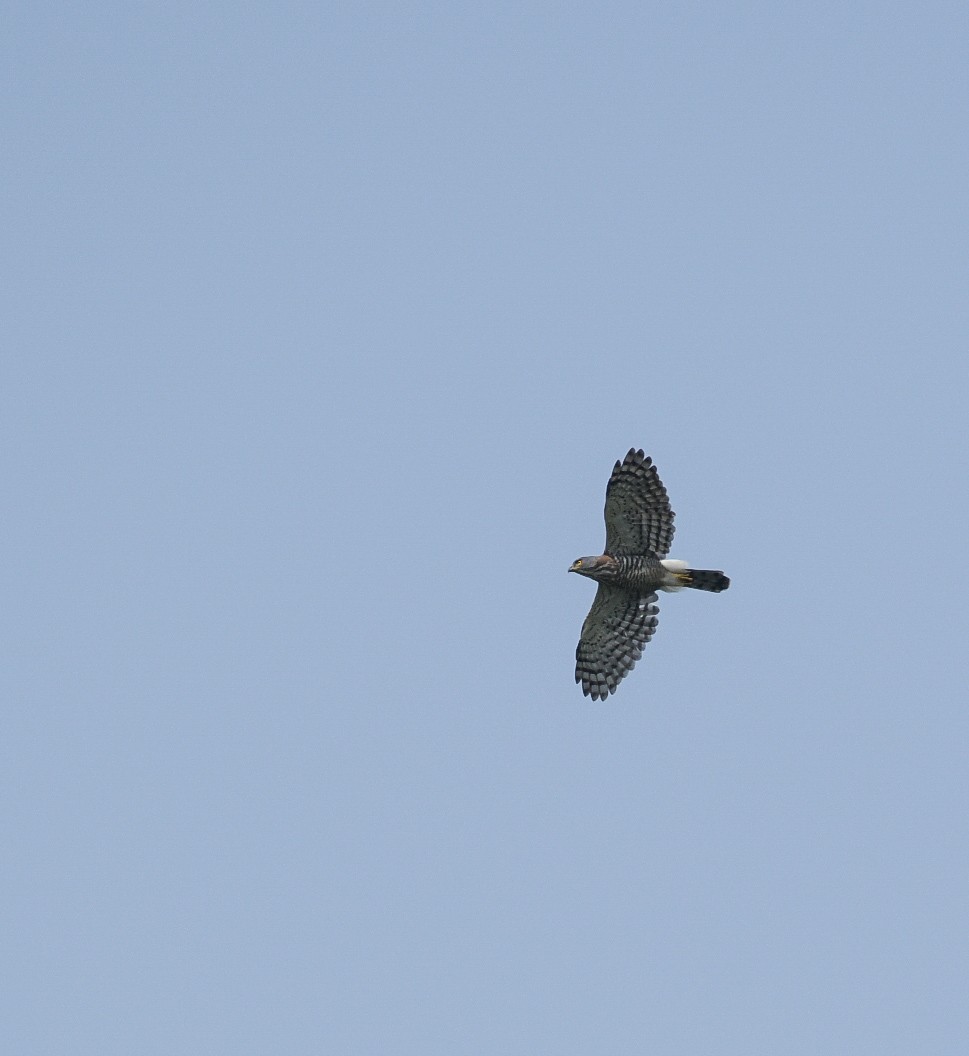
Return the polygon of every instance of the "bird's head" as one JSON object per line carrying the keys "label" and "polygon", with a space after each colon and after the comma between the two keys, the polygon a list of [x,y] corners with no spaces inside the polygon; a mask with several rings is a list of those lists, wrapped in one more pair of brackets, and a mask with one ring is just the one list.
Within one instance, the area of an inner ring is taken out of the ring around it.
{"label": "bird's head", "polygon": [[616,571],[616,560],[608,555],[599,556],[578,558],[569,568],[569,572],[574,572],[598,580],[610,579]]}

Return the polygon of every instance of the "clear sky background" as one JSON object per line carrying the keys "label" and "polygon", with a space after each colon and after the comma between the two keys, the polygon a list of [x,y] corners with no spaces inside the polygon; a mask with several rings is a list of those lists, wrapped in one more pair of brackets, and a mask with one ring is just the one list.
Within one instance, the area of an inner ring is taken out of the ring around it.
{"label": "clear sky background", "polygon": [[[964,3],[840,4],[141,4],[7,3],[2,42],[2,647],[0,985],[6,1052],[32,1054],[303,1054],[775,1056],[953,1054],[969,1052],[969,741],[966,602],[969,301],[969,14]],[[576,556],[600,552],[607,474],[631,445],[655,457],[679,517],[674,555],[733,577],[727,594],[663,597],[658,634],[615,698],[594,705],[573,684],[574,646],[595,587],[565,571]]]}

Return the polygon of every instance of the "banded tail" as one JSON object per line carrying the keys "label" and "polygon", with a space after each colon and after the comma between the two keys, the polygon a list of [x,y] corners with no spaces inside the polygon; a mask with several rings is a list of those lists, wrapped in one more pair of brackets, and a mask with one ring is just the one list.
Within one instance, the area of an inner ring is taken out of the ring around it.
{"label": "banded tail", "polygon": [[667,573],[667,583],[659,588],[668,591],[674,591],[687,587],[712,592],[721,592],[729,587],[731,580],[720,570],[699,570],[686,567],[686,562],[677,560],[667,559],[660,561]]}

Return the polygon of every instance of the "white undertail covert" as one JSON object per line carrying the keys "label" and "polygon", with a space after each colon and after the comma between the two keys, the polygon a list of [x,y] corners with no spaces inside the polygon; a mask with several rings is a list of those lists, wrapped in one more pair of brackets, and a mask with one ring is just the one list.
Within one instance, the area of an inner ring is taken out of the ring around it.
{"label": "white undertail covert", "polygon": [[675,559],[663,559],[660,563],[668,574],[658,589],[667,592],[676,592],[688,585],[683,576],[676,573],[682,573],[689,567],[686,561]]}

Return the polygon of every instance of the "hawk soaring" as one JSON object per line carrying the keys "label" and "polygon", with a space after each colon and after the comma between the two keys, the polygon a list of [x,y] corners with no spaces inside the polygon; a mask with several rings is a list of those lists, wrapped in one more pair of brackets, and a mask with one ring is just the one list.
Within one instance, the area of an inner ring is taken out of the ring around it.
{"label": "hawk soaring", "polygon": [[577,559],[568,570],[598,581],[597,593],[582,630],[576,653],[575,680],[593,700],[607,698],[641,657],[643,648],[655,632],[658,621],[657,590],[672,592],[688,587],[715,592],[726,590],[731,582],[721,571],[689,569],[685,561],[666,559],[674,532],[674,517],[665,488],[651,459],[641,450],[631,449],[621,463],[617,461],[607,486],[605,507],[606,541],[604,555]]}

